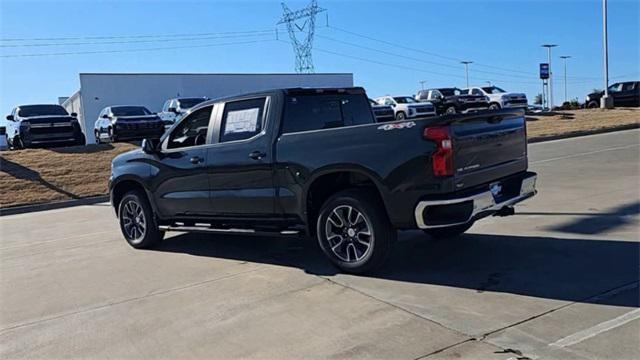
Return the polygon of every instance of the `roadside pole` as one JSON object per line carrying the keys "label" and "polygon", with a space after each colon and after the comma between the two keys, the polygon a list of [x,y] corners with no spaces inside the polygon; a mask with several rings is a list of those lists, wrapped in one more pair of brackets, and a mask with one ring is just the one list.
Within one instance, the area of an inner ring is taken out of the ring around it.
{"label": "roadside pole", "polygon": [[563,56],[560,56],[561,60],[562,58],[564,62],[564,101],[565,103],[568,102],[567,89],[567,59],[571,58],[571,56],[565,56],[567,55]]}
{"label": "roadside pole", "polygon": [[473,63],[473,61],[461,61],[462,65],[463,63],[465,67],[466,87],[467,88],[469,88],[469,82],[468,69],[468,65]]}
{"label": "roadside pole", "polygon": [[604,94],[601,100],[600,107],[604,109],[608,109],[613,107],[613,103],[611,98],[609,97],[608,88],[608,78],[609,80],[608,71],[608,46],[607,23],[607,0],[603,0],[602,4],[603,20],[603,37],[604,75]]}

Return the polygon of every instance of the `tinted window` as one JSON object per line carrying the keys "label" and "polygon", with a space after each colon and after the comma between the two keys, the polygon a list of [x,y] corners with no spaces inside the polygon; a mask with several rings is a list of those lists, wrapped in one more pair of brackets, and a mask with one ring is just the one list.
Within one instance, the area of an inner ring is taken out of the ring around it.
{"label": "tinted window", "polygon": [[343,94],[345,95],[312,95],[290,96],[286,99],[285,120],[283,127],[283,133],[335,128],[345,126],[373,123],[374,121],[370,108],[365,97],[361,95]]}
{"label": "tinted window", "polygon": [[630,91],[634,89],[635,82],[628,82],[623,84],[623,91]]}
{"label": "tinted window", "polygon": [[484,87],[482,88],[486,93],[491,94],[495,94],[504,93],[506,92],[502,89],[498,87],[493,86],[491,87]]}
{"label": "tinted window", "polygon": [[138,106],[117,106],[111,108],[111,111],[114,116],[140,116],[149,115],[152,113],[144,107]]}
{"label": "tinted window", "polygon": [[220,142],[224,142],[242,140],[250,138],[260,133],[263,127],[263,117],[266,98],[260,98],[256,99],[252,99],[226,103],[220,131]]}
{"label": "tinted window", "polygon": [[414,98],[404,96],[406,97],[395,97],[393,98],[396,102],[400,104],[417,103],[417,102]]}
{"label": "tinted window", "polygon": [[184,119],[184,121],[180,122],[169,137],[167,148],[171,149],[180,148],[205,144],[211,113],[213,106],[208,106],[194,112]]}
{"label": "tinted window", "polygon": [[188,109],[200,103],[205,101],[205,99],[203,98],[187,98],[185,99],[180,99],[178,100],[179,104],[180,109]]}
{"label": "tinted window", "polygon": [[618,84],[611,85],[608,90],[610,92],[617,92],[621,91],[622,85],[622,83],[618,83]]}
{"label": "tinted window", "polygon": [[61,106],[57,105],[26,105],[26,106],[20,106],[18,115],[22,117],[27,117],[49,115],[68,115],[67,111]]}
{"label": "tinted window", "polygon": [[472,92],[473,95],[483,95],[481,91],[478,89],[473,89]]}

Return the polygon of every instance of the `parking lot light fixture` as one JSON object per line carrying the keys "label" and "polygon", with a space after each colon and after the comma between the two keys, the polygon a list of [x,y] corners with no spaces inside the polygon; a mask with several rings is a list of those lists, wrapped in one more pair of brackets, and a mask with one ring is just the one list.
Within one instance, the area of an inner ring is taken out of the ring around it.
{"label": "parking lot light fixture", "polygon": [[548,94],[548,106],[550,111],[554,110],[553,109],[554,104],[553,99],[553,74],[551,64],[551,48],[559,46],[556,44],[544,44],[541,46],[547,48],[548,54],[548,59],[549,77],[548,81],[549,85]]}
{"label": "parking lot light fixture", "polygon": [[421,84],[421,90],[424,90],[425,88],[424,86],[427,81],[426,80],[422,80],[418,82]]}
{"label": "parking lot light fixture", "polygon": [[607,0],[603,0],[602,4],[603,24],[603,51],[604,81],[604,94],[601,99],[600,108],[613,108],[613,103],[609,96],[608,89],[608,82],[609,78],[608,71],[608,46],[607,23]]}
{"label": "parking lot light fixture", "polygon": [[565,55],[564,56],[560,56],[561,60],[562,58],[564,62],[564,100],[565,104],[568,100],[567,91],[567,59],[571,58],[571,56]]}
{"label": "parking lot light fixture", "polygon": [[461,61],[461,64],[464,64],[465,68],[466,86],[468,89],[469,85],[468,66],[468,65],[473,63],[473,61]]}

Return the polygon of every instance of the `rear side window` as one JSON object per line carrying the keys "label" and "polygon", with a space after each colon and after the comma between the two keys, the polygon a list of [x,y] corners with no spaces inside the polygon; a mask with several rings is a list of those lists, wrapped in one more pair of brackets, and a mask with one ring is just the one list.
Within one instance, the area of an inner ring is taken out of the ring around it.
{"label": "rear side window", "polygon": [[374,123],[367,97],[360,95],[344,94],[342,95],[310,95],[288,96],[286,100],[285,117],[282,133],[287,133],[334,128],[355,125]]}
{"label": "rear side window", "polygon": [[225,105],[220,132],[220,142],[227,142],[248,139],[255,136],[261,132],[263,128],[263,117],[265,106],[266,98],[261,98],[244,100],[226,103]]}

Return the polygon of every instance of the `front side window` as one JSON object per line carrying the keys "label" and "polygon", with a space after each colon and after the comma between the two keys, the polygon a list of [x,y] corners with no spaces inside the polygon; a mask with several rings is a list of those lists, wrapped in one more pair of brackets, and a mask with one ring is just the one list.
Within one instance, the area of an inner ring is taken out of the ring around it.
{"label": "front side window", "polygon": [[392,98],[398,103],[401,104],[406,104],[417,103],[417,102],[414,98],[406,96],[402,97],[396,97]]}
{"label": "front side window", "polygon": [[263,115],[265,110],[266,98],[261,98],[237,101],[226,103],[224,109],[220,131],[220,142],[225,142],[243,140],[248,139],[255,136],[261,132],[263,128]]}
{"label": "front side window", "polygon": [[192,113],[177,125],[168,138],[167,149],[174,149],[194,146],[203,145],[206,143],[207,134],[213,105],[198,110]]}
{"label": "front side window", "polygon": [[162,112],[167,112],[168,110],[170,101],[168,99],[164,104],[162,110]]}
{"label": "front side window", "polygon": [[395,105],[395,102],[390,98],[385,98],[384,103],[386,105]]}
{"label": "front side window", "polygon": [[473,95],[483,95],[481,91],[478,89],[473,89],[472,92]]}
{"label": "front side window", "polygon": [[622,87],[622,83],[618,83],[618,84],[611,85],[608,90],[610,93],[619,92],[621,91]]}

